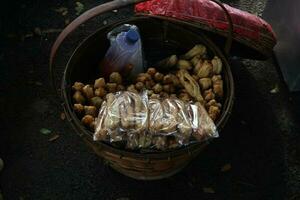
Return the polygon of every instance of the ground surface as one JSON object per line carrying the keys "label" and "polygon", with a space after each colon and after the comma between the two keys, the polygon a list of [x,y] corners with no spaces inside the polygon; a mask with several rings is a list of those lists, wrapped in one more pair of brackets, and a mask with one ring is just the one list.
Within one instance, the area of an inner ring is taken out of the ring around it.
{"label": "ground surface", "polygon": [[[233,60],[232,67],[236,88],[236,99],[231,119],[222,134],[221,138],[216,140],[193,162],[184,170],[175,176],[161,181],[143,182],[134,180],[119,174],[111,169],[87,147],[60,116],[62,111],[55,96],[52,91],[48,77],[48,59],[50,47],[57,35],[57,29],[64,28],[65,20],[75,18],[75,1],[28,1],[10,2],[3,10],[1,14],[0,72],[1,116],[0,157],[5,161],[5,167],[0,176],[1,190],[5,199],[124,199],[281,199],[299,199],[300,181],[300,146],[299,129],[300,101],[299,94],[289,94],[278,73],[273,59],[265,61]],[[60,52],[59,66],[63,63],[83,36],[91,32],[94,26],[102,24],[104,19],[100,18],[83,27],[81,32],[74,35]],[[258,1],[228,1],[228,2],[257,14],[262,14],[265,2],[253,3]],[[69,12],[64,16],[53,10],[62,7],[67,7]],[[84,10],[100,3],[84,0]],[[53,132],[47,136],[40,133],[41,127],[49,129]],[[225,164],[231,164],[232,169],[226,172],[220,172]],[[35,35],[31,34],[37,26],[44,32],[40,37],[38,29]],[[47,141],[57,133],[60,137],[53,142]],[[276,87],[274,94],[269,92]]]}

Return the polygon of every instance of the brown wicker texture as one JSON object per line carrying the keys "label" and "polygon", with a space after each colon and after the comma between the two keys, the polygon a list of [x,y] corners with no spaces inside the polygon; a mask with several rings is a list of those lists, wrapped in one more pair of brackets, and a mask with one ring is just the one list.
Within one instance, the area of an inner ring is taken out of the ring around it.
{"label": "brown wicker texture", "polygon": [[[147,180],[151,180],[160,179],[171,176],[182,169],[206,147],[208,143],[195,143],[179,149],[170,150],[165,152],[146,152],[148,153],[133,152],[116,148],[106,143],[93,141],[91,132],[84,127],[72,109],[71,86],[75,81],[87,82],[96,78],[97,74],[94,69],[97,64],[105,52],[109,45],[105,35],[113,28],[121,24],[127,23],[137,25],[140,29],[144,47],[146,58],[151,59],[151,58],[164,53],[169,56],[172,53],[180,54],[190,49],[196,44],[201,43],[208,47],[210,54],[219,56],[223,63],[224,90],[225,94],[221,116],[216,123],[220,133],[226,123],[230,115],[232,109],[234,97],[234,85],[231,71],[227,59],[219,48],[205,35],[201,31],[197,25],[161,18],[155,18],[148,16],[133,16],[133,17],[102,27],[82,42],[77,48],[71,57],[66,67],[61,87],[62,97],[64,102],[63,105],[68,120],[74,129],[95,152],[98,155],[107,160],[110,166],[119,172],[125,175],[136,179]],[[53,59],[57,49],[63,39],[60,39],[51,55],[51,59]],[[228,40],[226,51],[228,52],[230,47],[230,40]],[[67,31],[65,36],[69,34]],[[81,73],[84,71],[88,73]]]}

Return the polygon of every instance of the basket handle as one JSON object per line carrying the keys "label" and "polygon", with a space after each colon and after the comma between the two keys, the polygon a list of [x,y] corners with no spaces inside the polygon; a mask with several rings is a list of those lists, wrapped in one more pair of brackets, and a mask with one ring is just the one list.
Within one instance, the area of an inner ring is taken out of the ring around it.
{"label": "basket handle", "polygon": [[230,50],[232,46],[233,34],[233,24],[232,19],[227,9],[222,2],[219,1],[221,0],[209,0],[219,5],[223,10],[225,14],[228,21],[229,26],[228,29],[228,34],[224,49],[225,56],[229,56]]}
{"label": "basket handle", "polygon": [[93,8],[85,12],[74,20],[67,26],[65,28],[59,35],[53,45],[51,49],[50,57],[49,62],[49,67],[50,77],[52,84],[52,85],[56,92],[56,83],[54,80],[54,75],[53,62],[56,55],[57,51],[62,43],[70,33],[71,33],[78,27],[85,22],[95,17],[104,13],[130,5],[146,1],[148,0],[115,0],[100,5]]}

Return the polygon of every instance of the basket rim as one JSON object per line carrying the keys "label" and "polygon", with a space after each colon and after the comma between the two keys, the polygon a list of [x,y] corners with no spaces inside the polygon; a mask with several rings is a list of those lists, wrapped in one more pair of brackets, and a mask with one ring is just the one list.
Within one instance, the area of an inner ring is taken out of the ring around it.
{"label": "basket rim", "polygon": [[[69,58],[64,71],[62,80],[61,85],[61,96],[63,100],[62,106],[71,125],[76,132],[80,137],[85,137],[92,138],[93,133],[85,128],[80,122],[78,118],[74,112],[72,112],[72,108],[70,105],[69,99],[66,91],[68,87],[65,80],[73,58],[85,42],[86,42],[100,31],[107,28],[130,22],[130,21],[148,19],[162,21],[166,21],[176,25],[184,25],[179,21],[175,22],[160,18],[150,16],[140,15],[135,15],[133,16],[114,23],[103,26],[97,29],[83,40],[79,43]],[[124,149],[116,148],[104,142],[100,141],[92,141],[96,144],[101,148],[110,150],[112,152],[120,155],[120,158],[125,157],[132,157],[146,159],[154,158],[158,158],[165,159],[167,154],[169,160],[176,156],[181,155],[184,153],[192,154],[196,149],[203,145],[203,142],[196,142],[179,148],[166,151],[151,152],[147,153],[141,152],[135,152]],[[224,105],[227,105],[216,124],[219,134],[223,128],[228,120],[233,106],[234,98],[234,83],[232,73],[227,59],[221,50],[203,33],[198,33],[209,45],[209,49],[213,49],[223,62],[223,66],[226,66],[227,74],[227,83],[229,86],[229,91],[227,91],[227,96]],[[184,24],[197,28],[197,25],[185,22]]]}

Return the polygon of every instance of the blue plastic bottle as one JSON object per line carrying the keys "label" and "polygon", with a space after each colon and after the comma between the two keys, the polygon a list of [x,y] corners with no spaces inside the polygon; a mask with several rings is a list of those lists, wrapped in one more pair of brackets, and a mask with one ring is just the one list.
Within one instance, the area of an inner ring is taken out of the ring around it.
{"label": "blue plastic bottle", "polygon": [[127,24],[116,28],[108,34],[108,38],[110,41],[110,47],[107,52],[103,60],[100,65],[102,71],[105,77],[108,77],[110,73],[117,71],[126,76],[135,77],[139,73],[144,72],[142,46],[141,42],[140,35],[136,26]]}

